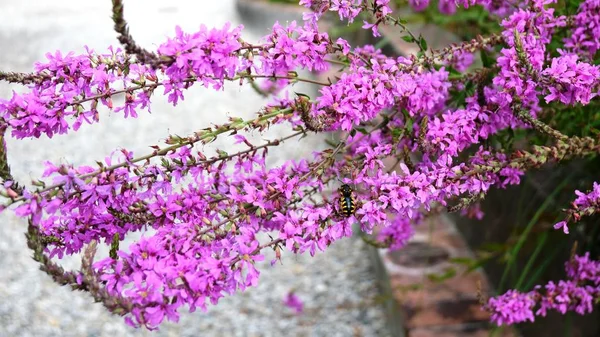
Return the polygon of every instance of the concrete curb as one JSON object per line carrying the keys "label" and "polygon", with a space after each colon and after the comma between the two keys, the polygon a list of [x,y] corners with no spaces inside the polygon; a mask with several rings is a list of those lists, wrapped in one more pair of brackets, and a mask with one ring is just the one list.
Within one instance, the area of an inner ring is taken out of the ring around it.
{"label": "concrete curb", "polygon": [[368,250],[369,252],[369,257],[371,260],[374,268],[378,282],[378,286],[383,297],[383,301],[382,305],[384,309],[389,330],[393,337],[407,337],[406,330],[404,325],[405,319],[403,312],[399,306],[399,304],[393,296],[392,297],[393,292],[388,273],[388,271],[381,258],[379,253],[379,249],[369,246]]}

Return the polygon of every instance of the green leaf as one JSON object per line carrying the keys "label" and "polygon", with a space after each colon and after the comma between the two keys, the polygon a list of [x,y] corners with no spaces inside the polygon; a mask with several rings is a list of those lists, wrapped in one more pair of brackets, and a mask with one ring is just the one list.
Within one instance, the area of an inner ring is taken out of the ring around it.
{"label": "green leaf", "polygon": [[410,43],[415,42],[415,40],[412,36],[408,35],[403,36],[401,38],[405,41]]}
{"label": "green leaf", "polygon": [[500,292],[506,290],[504,286],[507,280],[509,272],[514,268],[520,251],[533,228],[547,208],[551,206],[554,201],[556,196],[570,181],[573,177],[573,174],[570,174],[552,191],[537,210],[519,237],[517,242],[509,253],[509,258],[499,283],[498,288]]}
{"label": "green leaf", "polygon": [[361,133],[362,134],[366,135],[370,133],[363,127],[357,127],[354,129],[352,130],[355,130]]}
{"label": "green leaf", "polygon": [[217,148],[217,152],[220,158],[223,158],[228,156],[228,153],[225,151],[218,149]]}
{"label": "green leaf", "polygon": [[396,143],[400,141],[403,137],[405,133],[406,130],[402,128],[392,128],[391,131],[392,135],[392,139],[394,143]]}
{"label": "green leaf", "polygon": [[483,67],[488,68],[493,66],[494,65],[494,61],[488,53],[482,50],[480,53],[481,59],[483,66]]}
{"label": "green leaf", "polygon": [[449,258],[449,262],[457,264],[470,266],[472,264],[477,261],[475,259],[467,257],[455,257],[450,259]]}
{"label": "green leaf", "polygon": [[443,273],[437,274],[429,274],[427,275],[428,279],[434,282],[441,282],[451,278],[455,276],[456,274],[456,269],[451,267],[448,267]]}
{"label": "green leaf", "polygon": [[500,252],[505,250],[507,245],[500,243],[489,242],[489,243],[482,244],[480,247],[481,250],[489,252]]}
{"label": "green leaf", "polygon": [[310,100],[310,96],[307,95],[307,94],[296,92],[294,92],[297,96],[309,98]]}
{"label": "green leaf", "polygon": [[546,259],[538,266],[534,272],[528,279],[527,283],[523,287],[523,289],[532,289],[539,279],[544,271],[553,263],[555,258],[558,254],[564,247],[564,240],[561,245],[555,249],[550,253],[550,256],[546,256]]}
{"label": "green leaf", "polygon": [[526,290],[521,288],[525,281],[528,275],[530,270],[533,266],[539,253],[541,252],[548,237],[548,232],[543,232],[541,236],[538,238],[534,252],[529,256],[527,263],[525,267],[521,272],[521,276],[515,285],[514,289],[519,290]]}
{"label": "green leaf", "polygon": [[483,257],[477,260],[472,264],[471,264],[465,272],[465,274],[476,270],[483,266],[485,264],[492,260],[493,256],[494,255],[490,255],[490,256]]}
{"label": "green leaf", "polygon": [[405,128],[408,132],[410,134],[414,133],[413,132],[413,126],[414,122],[412,118],[410,118],[406,120],[405,124]]}
{"label": "green leaf", "polygon": [[419,44],[420,46],[423,50],[427,50],[428,49],[428,45],[425,39],[424,39],[421,35],[419,39]]}

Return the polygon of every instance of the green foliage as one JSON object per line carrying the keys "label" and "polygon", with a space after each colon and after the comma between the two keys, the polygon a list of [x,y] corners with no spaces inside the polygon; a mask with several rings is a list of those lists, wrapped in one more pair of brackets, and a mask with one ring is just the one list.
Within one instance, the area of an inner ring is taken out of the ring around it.
{"label": "green foliage", "polygon": [[439,12],[437,2],[432,0],[432,4],[423,12],[414,14],[412,17],[406,18],[408,22],[425,22],[434,24],[445,28],[451,31],[462,39],[471,39],[480,33],[481,35],[498,32],[500,28],[497,21],[490,18],[489,13],[480,6],[473,6],[467,9],[461,7],[457,8],[457,12],[453,15],[446,15]]}

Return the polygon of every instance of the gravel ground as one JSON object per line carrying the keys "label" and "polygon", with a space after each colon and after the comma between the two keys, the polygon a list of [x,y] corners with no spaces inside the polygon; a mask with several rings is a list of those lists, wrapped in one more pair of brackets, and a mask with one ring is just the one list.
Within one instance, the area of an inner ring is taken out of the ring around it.
{"label": "gravel ground", "polygon": [[[5,211],[0,217],[0,337],[25,336],[325,336],[386,336],[383,310],[372,303],[377,293],[374,274],[363,242],[352,240],[340,241],[314,258],[303,256],[284,256],[283,265],[263,265],[259,286],[237,295],[226,298],[206,313],[183,314],[179,324],[165,324],[158,333],[127,328],[120,317],[111,316],[101,305],[93,303],[89,295],[70,291],[53,283],[30,257],[23,234],[26,228],[26,222]],[[249,117],[265,102],[250,90],[231,83],[225,91],[218,93],[197,88],[189,90],[184,101],[176,109],[156,97],[152,114],[142,113],[137,120],[127,120],[105,113],[100,124],[82,127],[79,132],[47,139],[25,140],[8,139],[9,161],[17,179],[24,182],[41,175],[41,164],[45,159],[57,163],[89,164],[110,154],[115,148],[124,147],[137,153],[147,153],[149,144],[157,144],[169,134],[189,134],[214,122],[224,122],[227,116]],[[31,71],[33,62],[41,60],[46,52],[56,50],[81,52],[85,44],[99,51],[116,42],[110,19],[110,1],[22,1],[0,0],[0,51],[0,70]],[[126,16],[130,22],[131,32],[143,46],[154,47],[174,32],[173,27],[178,23],[185,30],[194,31],[201,22],[209,26],[222,26],[225,21],[239,22],[233,0],[209,1],[179,1],[175,5],[154,1],[126,2]],[[318,139],[311,139],[299,148],[295,142],[285,144],[279,151],[273,151],[272,165],[285,160],[290,153],[306,157],[323,143]],[[289,290],[294,290],[305,305],[304,314],[298,315],[281,303]],[[267,32],[250,30],[245,35],[246,40],[253,41]],[[17,88],[0,83],[0,97],[9,97],[10,91]],[[274,129],[265,138],[283,136],[282,130]],[[77,259],[63,261],[68,268],[77,267]],[[310,88],[294,88],[301,92],[310,92]],[[215,146],[224,146],[225,142],[217,141]]]}

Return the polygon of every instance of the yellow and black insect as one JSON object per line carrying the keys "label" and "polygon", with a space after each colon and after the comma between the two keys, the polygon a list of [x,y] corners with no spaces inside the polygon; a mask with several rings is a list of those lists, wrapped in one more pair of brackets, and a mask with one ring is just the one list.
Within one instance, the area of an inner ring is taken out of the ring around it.
{"label": "yellow and black insect", "polygon": [[355,213],[356,207],[356,203],[355,199],[353,195],[353,189],[347,184],[343,184],[338,190],[340,194],[339,204],[341,212],[344,216],[349,217]]}

